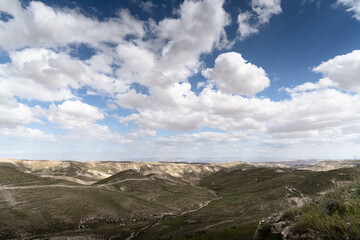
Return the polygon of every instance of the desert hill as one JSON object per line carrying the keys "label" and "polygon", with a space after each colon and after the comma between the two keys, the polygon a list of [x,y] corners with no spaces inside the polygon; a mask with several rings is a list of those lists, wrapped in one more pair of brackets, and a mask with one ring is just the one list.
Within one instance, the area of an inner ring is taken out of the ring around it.
{"label": "desert hill", "polygon": [[357,161],[312,162],[308,165],[301,164],[232,162],[226,163],[175,163],[153,162],[86,162],[64,161],[40,161],[0,159],[0,239],[46,239],[50,238],[105,239],[216,239],[219,234],[230,239],[252,239],[259,220],[276,212],[280,212],[292,207],[301,207],[312,199],[323,195],[335,187],[341,186],[354,180],[360,171]]}

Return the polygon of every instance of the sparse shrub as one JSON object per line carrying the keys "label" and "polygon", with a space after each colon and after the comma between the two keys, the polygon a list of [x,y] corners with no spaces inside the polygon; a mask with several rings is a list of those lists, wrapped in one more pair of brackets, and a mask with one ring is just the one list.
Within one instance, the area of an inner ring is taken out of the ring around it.
{"label": "sparse shrub", "polygon": [[282,221],[287,220],[295,220],[296,215],[298,214],[298,210],[294,208],[291,208],[289,209],[282,214],[281,219]]}
{"label": "sparse shrub", "polygon": [[329,198],[331,199],[326,199],[324,203],[324,207],[325,211],[328,215],[332,215],[335,213],[339,213],[337,214],[342,215],[345,213],[346,209],[346,208],[345,204],[341,201],[336,199],[333,199]]}
{"label": "sparse shrub", "polygon": [[360,187],[358,187],[355,192],[355,196],[358,197],[360,197]]}
{"label": "sparse shrub", "polygon": [[266,237],[270,237],[268,236],[272,235],[271,228],[271,224],[267,223],[268,224],[264,224],[261,229],[258,229],[258,235],[260,239]]}
{"label": "sparse shrub", "polygon": [[257,234],[256,239],[267,240],[281,240],[281,234],[276,234],[271,231],[272,227],[273,226],[269,223],[266,223],[262,225],[262,227],[257,229]]}
{"label": "sparse shrub", "polygon": [[293,232],[300,236],[303,234],[309,234],[316,238],[325,239],[360,239],[360,189],[359,182],[354,182],[347,185],[336,188],[332,191],[318,198],[314,201],[309,202],[299,209],[290,209],[284,212],[282,219],[287,220],[294,221]]}
{"label": "sparse shrub", "polygon": [[[180,240],[190,240],[188,239],[195,240],[225,240],[223,239],[230,240],[253,240],[254,238],[254,234],[257,227],[258,222],[252,222],[254,223],[249,223],[243,224],[236,226],[229,227],[217,229],[213,229],[208,231],[194,233],[192,237],[187,237],[184,235],[183,237],[175,238],[173,239]],[[262,238],[265,240],[271,240],[274,238]]]}

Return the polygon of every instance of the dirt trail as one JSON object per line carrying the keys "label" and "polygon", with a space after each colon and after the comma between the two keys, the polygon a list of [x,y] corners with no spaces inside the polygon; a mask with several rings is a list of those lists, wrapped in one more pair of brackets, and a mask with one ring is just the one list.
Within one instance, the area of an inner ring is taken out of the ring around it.
{"label": "dirt trail", "polygon": [[200,231],[204,231],[219,225],[226,223],[234,222],[236,220],[229,220],[225,221],[219,222],[218,223],[210,225],[206,227],[199,230]]}
{"label": "dirt trail", "polygon": [[[198,211],[203,208],[207,206],[207,205],[213,201],[217,200],[222,199],[222,197],[217,195],[214,193],[217,197],[217,198],[207,201],[203,203],[200,203],[200,205],[198,208],[186,211],[183,212],[173,217],[180,216],[181,216],[185,214],[194,212]],[[155,222],[155,223],[150,224],[144,227],[136,232],[132,232],[130,236],[124,240],[130,240],[134,238],[139,234],[145,230],[149,228],[153,227],[159,224],[159,222]],[[215,226],[219,224],[225,223],[226,221],[222,222],[221,222],[208,227],[209,228]],[[231,221],[233,221],[232,219]]]}
{"label": "dirt trail", "polygon": [[203,203],[200,203],[198,208],[191,210],[186,211],[181,213],[180,215],[183,215],[189,213],[195,212],[207,206],[210,202],[221,199],[222,198],[218,198],[216,199],[210,200]]}

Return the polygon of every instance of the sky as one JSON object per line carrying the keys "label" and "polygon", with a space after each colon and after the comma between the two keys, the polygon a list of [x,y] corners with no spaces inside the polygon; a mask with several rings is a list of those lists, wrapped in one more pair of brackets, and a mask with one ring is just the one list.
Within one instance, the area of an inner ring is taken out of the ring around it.
{"label": "sky", "polygon": [[99,0],[0,0],[0,157],[31,159],[70,160],[90,160],[159,159],[166,161],[185,159],[192,161],[273,161],[295,159],[351,159],[360,157],[360,0],[161,0]]}

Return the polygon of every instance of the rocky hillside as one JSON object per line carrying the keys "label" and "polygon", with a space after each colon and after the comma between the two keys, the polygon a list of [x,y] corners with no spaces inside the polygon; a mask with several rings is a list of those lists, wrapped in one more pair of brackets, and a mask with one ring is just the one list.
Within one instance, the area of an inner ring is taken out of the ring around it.
{"label": "rocky hillside", "polygon": [[355,239],[360,239],[360,183],[356,181],[337,188],[320,197],[316,197],[312,199],[300,208],[292,208],[287,210],[281,214],[274,214],[270,217],[264,218],[260,221],[255,235],[255,239],[289,239],[293,240],[308,239]]}

